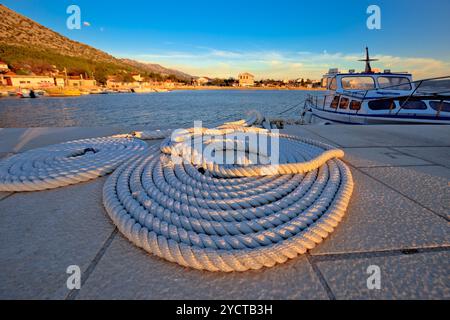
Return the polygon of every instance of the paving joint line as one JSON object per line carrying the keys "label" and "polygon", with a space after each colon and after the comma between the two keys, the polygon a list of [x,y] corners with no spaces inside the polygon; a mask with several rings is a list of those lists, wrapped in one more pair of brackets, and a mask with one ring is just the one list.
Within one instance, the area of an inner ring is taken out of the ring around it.
{"label": "paving joint line", "polygon": [[10,197],[16,193],[17,192],[11,192],[11,193],[2,198],[0,198],[0,201],[2,201]]}
{"label": "paving joint line", "polygon": [[[305,128],[306,132],[307,130],[308,132],[318,136],[323,139],[327,141],[328,141],[328,143],[336,146],[341,148],[345,148],[343,146],[323,136],[313,131],[306,128]],[[306,127],[308,126],[304,126]]]}
{"label": "paving joint line", "polygon": [[332,291],[332,290],[325,278],[320,269],[315,263],[315,258],[308,253],[305,254],[307,260],[311,266],[319,281],[325,290],[330,301],[331,300],[336,300],[336,297]]}
{"label": "paving joint line", "polygon": [[367,148],[365,149],[372,148],[378,148],[376,149],[383,148],[450,148],[450,146],[438,146],[434,145],[420,146],[410,146],[412,145],[404,146],[392,146],[380,145],[372,146],[374,145],[370,145],[368,146],[351,146],[347,147],[343,146],[343,148],[350,149],[362,149]]}
{"label": "paving joint line", "polygon": [[327,261],[348,260],[365,258],[382,257],[398,256],[402,256],[406,255],[411,256],[418,254],[423,254],[437,252],[446,252],[450,251],[450,246],[435,246],[437,247],[419,248],[408,248],[394,249],[382,250],[359,252],[350,252],[336,253],[314,254],[310,254],[317,262]]}
{"label": "paving joint line", "polygon": [[[88,267],[84,273],[82,274],[81,287],[82,288],[89,278],[89,277],[92,273],[102,258],[114,239],[118,232],[118,230],[116,226],[108,238],[104,243],[94,258],[90,263]],[[73,289],[68,294],[65,299],[66,300],[75,300],[81,290]]]}
{"label": "paving joint line", "polygon": [[362,170],[361,170],[350,163],[348,163],[349,166],[363,174],[371,178],[380,183],[391,190],[392,190],[425,209],[429,211],[433,214],[440,218],[444,219],[446,222],[450,222],[450,219],[447,217],[438,213],[422,204],[414,199],[413,199],[396,189],[384,182],[375,177],[368,173]]}
{"label": "paving joint line", "polygon": [[412,167],[432,167],[437,166],[434,164],[423,164],[419,165],[389,165],[371,166],[358,166],[354,165],[356,168],[361,169],[367,169],[386,168],[393,168]]}
{"label": "paving joint line", "polygon": [[431,160],[429,160],[419,157],[420,156],[410,154],[404,151],[399,150],[395,149],[393,149],[397,147],[391,147],[393,148],[388,148],[390,149],[398,152],[405,155],[412,157],[414,157],[420,160],[428,162],[435,165],[435,166],[439,166],[447,168],[450,168],[445,165],[440,164],[435,162]]}

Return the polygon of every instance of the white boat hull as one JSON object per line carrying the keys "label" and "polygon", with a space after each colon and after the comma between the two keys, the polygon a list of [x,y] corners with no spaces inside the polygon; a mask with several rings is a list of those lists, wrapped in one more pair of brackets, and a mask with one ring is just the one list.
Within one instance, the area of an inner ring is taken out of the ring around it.
{"label": "white boat hull", "polygon": [[439,118],[431,116],[403,115],[405,114],[395,115],[378,115],[356,114],[347,114],[316,109],[317,108],[312,108],[312,112],[311,123],[334,124],[349,124],[360,125],[383,124],[450,124],[450,118],[446,117]]}

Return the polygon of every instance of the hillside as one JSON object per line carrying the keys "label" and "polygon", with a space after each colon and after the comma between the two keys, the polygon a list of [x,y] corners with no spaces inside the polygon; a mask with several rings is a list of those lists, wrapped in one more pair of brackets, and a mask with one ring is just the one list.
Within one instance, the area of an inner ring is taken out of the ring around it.
{"label": "hillside", "polygon": [[131,72],[138,72],[149,77],[164,76],[171,76],[181,80],[189,80],[191,76],[179,71],[165,68],[156,64],[147,64],[127,59],[118,59],[107,53],[82,43],[74,41],[35,22],[27,17],[23,16],[0,4],[0,58],[13,67],[14,71],[21,73],[44,73],[54,65],[60,70],[67,69],[69,73],[84,73],[95,76],[102,83],[108,75],[127,74]]}
{"label": "hillside", "polygon": [[149,73],[158,73],[164,75],[173,75],[181,79],[189,80],[193,77],[192,76],[183,72],[177,70],[171,69],[166,68],[158,64],[146,63],[144,63],[129,59],[120,59],[120,61],[126,64],[139,69],[144,70]]}

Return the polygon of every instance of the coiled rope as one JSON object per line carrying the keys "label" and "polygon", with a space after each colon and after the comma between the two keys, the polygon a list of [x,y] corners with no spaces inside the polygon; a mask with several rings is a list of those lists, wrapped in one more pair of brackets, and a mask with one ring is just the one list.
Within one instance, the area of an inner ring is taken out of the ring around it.
{"label": "coiled rope", "polygon": [[145,142],[138,139],[105,137],[72,141],[36,149],[21,153],[5,159],[0,162],[0,191],[35,191],[56,188],[90,180],[108,174],[129,158],[146,150],[147,146]]}
{"label": "coiled rope", "polygon": [[[227,122],[215,128],[221,130],[240,130],[243,128],[262,126],[267,129],[271,129],[270,121],[263,116],[256,110],[249,111],[248,118],[240,120],[231,122]],[[113,136],[115,137],[122,137],[136,138],[144,140],[158,140],[163,139],[168,137],[172,134],[173,130],[169,129],[164,130],[154,130],[134,131],[128,134],[121,134]],[[213,130],[212,128],[207,130]]]}
{"label": "coiled rope", "polygon": [[[124,235],[137,246],[164,259],[184,266],[202,270],[230,272],[270,267],[294,258],[321,243],[336,227],[345,213],[353,188],[353,181],[349,168],[338,158],[343,156],[343,152],[321,143],[297,137],[280,135],[280,165],[269,169],[262,164],[232,165],[215,165],[206,161],[199,165],[184,161],[175,164],[171,155],[180,153],[176,146],[185,141],[187,136],[166,141],[158,148],[153,146],[144,157],[135,157],[121,166],[108,178],[103,191],[104,206],[110,217]],[[214,139],[207,137],[205,144],[222,142],[223,148],[253,152],[247,143],[229,143],[223,138]]]}

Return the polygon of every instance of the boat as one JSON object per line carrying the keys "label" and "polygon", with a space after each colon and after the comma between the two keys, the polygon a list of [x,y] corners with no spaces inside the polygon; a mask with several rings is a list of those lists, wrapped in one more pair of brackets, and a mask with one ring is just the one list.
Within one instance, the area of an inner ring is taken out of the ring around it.
{"label": "boat", "polygon": [[37,89],[39,90],[34,90],[34,93],[38,96],[45,96],[46,94],[45,90],[43,90]]}
{"label": "boat", "polygon": [[17,94],[20,98],[37,98],[38,96],[35,92],[34,90],[21,89]]}
{"label": "boat", "polygon": [[409,72],[392,72],[388,70],[381,72],[373,71],[370,62],[378,60],[369,58],[369,48],[366,48],[366,58],[362,60],[366,65],[364,72],[358,73],[353,70],[343,73],[336,69],[330,69],[328,73],[324,75],[322,83],[326,90],[324,94],[309,94],[305,101],[302,115],[303,123],[326,124],[354,124],[358,125],[377,124],[450,124],[450,76],[426,79],[415,81]]}
{"label": "boat", "polygon": [[155,88],[154,91],[158,93],[166,93],[171,91],[165,88]]}
{"label": "boat", "polygon": [[137,87],[139,88],[133,88],[132,91],[134,93],[152,93],[156,92],[155,89],[151,88]]}
{"label": "boat", "polygon": [[102,94],[104,95],[109,94],[113,94],[117,93],[117,92],[111,89],[101,89],[99,92],[95,92],[95,94]]}
{"label": "boat", "polygon": [[48,88],[50,89],[46,89],[47,96],[52,97],[73,97],[80,96],[81,94],[80,90],[76,89],[72,89],[54,88]]}
{"label": "boat", "polygon": [[89,94],[102,94],[102,90],[99,88],[94,88],[96,89],[91,89],[89,92]]}

